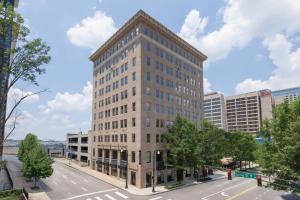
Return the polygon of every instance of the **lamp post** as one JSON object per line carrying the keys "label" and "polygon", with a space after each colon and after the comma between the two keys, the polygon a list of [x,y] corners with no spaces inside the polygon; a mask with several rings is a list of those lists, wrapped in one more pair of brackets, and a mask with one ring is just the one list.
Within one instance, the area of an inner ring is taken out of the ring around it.
{"label": "lamp post", "polygon": [[123,151],[126,151],[126,156],[127,160],[126,167],[126,172],[125,185],[125,189],[129,188],[128,187],[128,150],[126,149],[121,148],[121,153],[123,153]]}
{"label": "lamp post", "polygon": [[153,163],[152,178],[152,192],[155,192],[155,173],[156,165],[155,167],[156,157],[156,152],[159,156],[160,152],[159,150],[154,150],[153,153]]}

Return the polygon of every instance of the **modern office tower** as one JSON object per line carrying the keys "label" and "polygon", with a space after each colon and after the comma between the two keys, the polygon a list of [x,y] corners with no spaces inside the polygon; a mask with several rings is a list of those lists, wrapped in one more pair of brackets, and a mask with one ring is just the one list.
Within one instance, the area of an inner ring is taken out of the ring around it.
{"label": "modern office tower", "polygon": [[300,87],[294,87],[296,88],[281,89],[283,90],[272,91],[272,95],[274,100],[275,105],[281,104],[284,101],[288,101],[286,102],[290,103],[298,99],[300,99]]}
{"label": "modern office tower", "polygon": [[272,113],[273,103],[271,94],[271,90],[260,90],[262,91],[248,93],[237,95],[231,96],[226,98],[226,107],[227,115],[228,131],[241,131],[254,133],[259,132],[263,122],[266,119],[272,119]]}
{"label": "modern office tower", "polygon": [[210,121],[217,127],[222,129],[227,130],[227,117],[226,112],[225,99],[223,94],[215,92],[211,93],[209,93],[204,95],[204,118]]}
{"label": "modern office tower", "polygon": [[[7,101],[5,93],[6,89],[8,85],[8,79],[9,81],[8,73],[4,70],[0,70],[0,102],[2,106],[3,104],[3,110],[1,107],[0,116],[0,159],[2,158],[3,146],[5,127],[4,122],[6,114],[6,107]],[[10,64],[11,56],[8,52],[15,43],[15,42],[12,41],[12,32],[10,31],[5,31],[11,29],[11,25],[9,24],[8,26],[1,23],[0,44],[0,68]],[[18,0],[0,0],[1,3],[4,3],[5,8],[9,4],[15,7],[17,7],[19,2]],[[4,17],[0,15],[0,20],[2,20],[1,17]],[[5,27],[7,28],[2,28]]]}
{"label": "modern office tower", "polygon": [[156,184],[173,180],[175,176],[174,170],[167,163],[167,156],[168,152],[165,148],[165,142],[162,137],[172,125],[176,112],[201,126],[203,117],[203,62],[207,57],[147,14],[143,11],[139,11],[95,52],[91,55],[90,59],[93,63],[93,84],[92,155],[92,168],[100,172],[123,179],[130,184],[140,188],[152,186],[152,174]]}
{"label": "modern office tower", "polygon": [[78,134],[71,133],[67,133],[67,135],[66,142],[67,140],[66,149],[66,157],[70,159],[73,159],[79,162],[83,165],[90,165],[91,155],[91,133],[90,130],[88,134],[83,134],[82,132],[76,133]]}

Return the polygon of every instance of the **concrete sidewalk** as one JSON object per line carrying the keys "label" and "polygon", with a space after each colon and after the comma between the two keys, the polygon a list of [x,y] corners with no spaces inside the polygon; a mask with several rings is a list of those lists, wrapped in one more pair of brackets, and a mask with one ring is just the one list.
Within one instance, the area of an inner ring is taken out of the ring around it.
{"label": "concrete sidewalk", "polygon": [[7,159],[7,168],[12,179],[13,183],[13,188],[16,189],[22,189],[24,186],[25,190],[29,193],[29,199],[32,200],[50,200],[46,193],[43,190],[39,189],[34,189],[34,190],[30,187],[33,187],[35,183],[26,181],[27,179],[22,175],[21,170],[21,162],[15,157],[17,156],[7,156],[7,154],[4,158],[6,161]]}
{"label": "concrete sidewalk", "polygon": [[[165,186],[167,185],[159,185],[155,186],[155,190],[154,194],[152,191],[152,187],[147,188],[143,188],[141,189],[136,187],[129,184],[128,185],[128,189],[125,189],[125,181],[122,179],[117,179],[116,177],[112,177],[100,172],[93,170],[89,167],[83,167],[81,166],[77,163],[71,161],[69,166],[69,160],[64,158],[56,158],[55,161],[59,162],[73,168],[81,171],[92,176],[97,178],[114,186],[127,191],[128,192],[132,194],[139,195],[151,195],[165,192],[170,191]],[[209,175],[213,179],[211,180],[216,180],[226,178],[226,172],[219,171],[215,171],[214,175]],[[193,185],[195,185],[203,183],[204,182],[197,182],[192,179],[187,179],[182,182],[182,186],[179,187],[185,187]],[[168,185],[173,183],[169,182]]]}

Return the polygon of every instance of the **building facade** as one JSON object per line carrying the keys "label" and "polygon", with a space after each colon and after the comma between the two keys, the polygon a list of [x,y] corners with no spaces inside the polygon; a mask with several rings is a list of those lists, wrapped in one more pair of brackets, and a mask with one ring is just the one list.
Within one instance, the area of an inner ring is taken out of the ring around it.
{"label": "building facade", "polygon": [[217,127],[222,129],[227,130],[227,120],[225,99],[223,94],[215,92],[207,94],[204,95],[204,118],[210,121]]}
{"label": "building facade", "polygon": [[272,97],[273,95],[275,105],[281,104],[282,102],[287,101],[289,103],[293,102],[298,99],[300,99],[300,87],[297,87],[293,88],[289,88],[281,90],[273,91],[272,92]]}
{"label": "building facade", "polygon": [[94,65],[93,69],[92,150],[92,169],[115,177],[119,179],[126,179],[129,184],[142,188],[152,186],[152,175],[156,184],[174,180],[175,172],[167,163],[167,153],[162,135],[172,126],[176,112],[201,126],[203,117],[203,62],[207,57],[169,30],[143,11],[139,11],[90,57]]}
{"label": "building facade", "polygon": [[242,94],[238,95],[230,96],[226,98],[226,106],[228,129],[230,131],[242,131],[246,132],[255,133],[259,132],[263,122],[266,119],[272,119],[272,114],[273,104],[271,92],[270,90],[261,90],[261,91]]}
{"label": "building facade", "polygon": [[65,154],[67,158],[77,160],[75,161],[81,162],[82,165],[90,165],[91,157],[91,132],[90,132],[87,134],[82,134],[82,132],[77,133],[79,134],[68,133],[67,135],[66,142],[67,140],[66,148],[66,152]]}

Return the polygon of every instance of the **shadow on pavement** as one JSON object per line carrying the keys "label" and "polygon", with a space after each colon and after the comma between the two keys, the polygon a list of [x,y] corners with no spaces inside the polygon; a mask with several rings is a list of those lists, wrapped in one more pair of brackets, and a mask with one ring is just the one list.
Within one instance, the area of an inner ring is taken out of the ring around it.
{"label": "shadow on pavement", "polygon": [[292,194],[283,194],[281,195],[282,199],[287,200],[300,200],[300,195]]}

